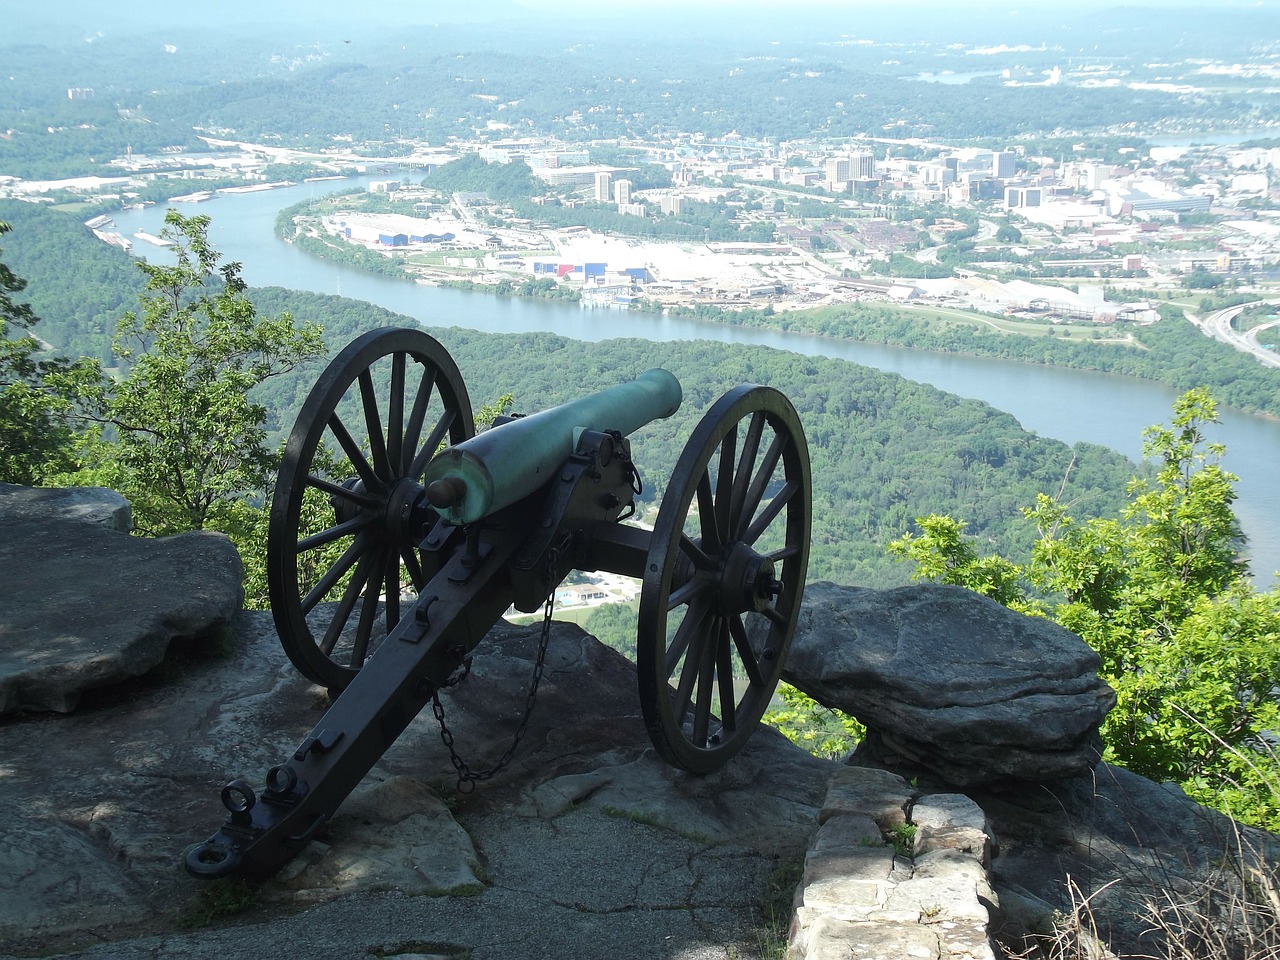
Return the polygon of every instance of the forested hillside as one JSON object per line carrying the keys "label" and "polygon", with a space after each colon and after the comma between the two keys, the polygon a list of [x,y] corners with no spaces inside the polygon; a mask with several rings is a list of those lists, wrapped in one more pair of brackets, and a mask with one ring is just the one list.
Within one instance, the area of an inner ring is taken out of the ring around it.
{"label": "forested hillside", "polygon": [[[907,570],[885,557],[885,543],[909,529],[916,516],[943,511],[968,518],[970,532],[1000,545],[1016,556],[1027,556],[1034,533],[1019,511],[1041,491],[1056,494],[1069,474],[1064,498],[1081,502],[1090,515],[1117,511],[1134,465],[1111,451],[1083,444],[1074,448],[1024,432],[1014,418],[975,401],[961,399],[896,376],[844,361],[805,357],[773,349],[698,342],[655,343],[631,339],[584,343],[549,334],[494,335],[456,329],[432,330],[457,360],[476,406],[513,393],[517,412],[532,412],[625,380],[657,365],[671,370],[682,382],[686,399],[676,417],[650,425],[633,436],[633,449],[645,481],[647,500],[661,494],[680,450],[698,418],[721,393],[740,382],[766,383],[785,391],[800,412],[809,441],[814,473],[815,525],[810,576],[878,587],[905,582]],[[290,310],[297,320],[322,323],[331,355],[358,331],[377,326],[413,322],[374,306],[341,298],[270,288],[254,290],[255,305],[266,315]],[[270,383],[269,407],[282,411],[296,409],[318,370],[314,366]]]}
{"label": "forested hillside", "polygon": [[145,281],[133,258],[120,249],[96,240],[84,225],[73,216],[29,203],[0,200],[0,221],[8,222],[14,230],[5,238],[4,262],[28,283],[24,295],[42,321],[37,332],[59,352],[94,357],[109,366],[112,362],[111,339],[117,320],[128,310],[135,309]]}

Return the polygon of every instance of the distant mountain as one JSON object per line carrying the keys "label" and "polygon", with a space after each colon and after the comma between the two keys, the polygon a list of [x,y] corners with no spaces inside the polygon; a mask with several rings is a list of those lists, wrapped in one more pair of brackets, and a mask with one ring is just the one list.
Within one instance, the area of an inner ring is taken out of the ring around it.
{"label": "distant mountain", "polygon": [[385,31],[392,26],[427,25],[434,23],[478,23],[531,17],[531,10],[509,0],[482,0],[465,4],[443,4],[433,0],[408,0],[394,5],[357,7],[344,0],[273,0],[269,4],[248,0],[227,0],[214,4],[175,4],[167,0],[135,0],[128,4],[104,4],[97,0],[65,0],[56,4],[6,4],[2,14],[4,42],[0,45],[55,42],[76,39],[92,42],[95,37],[149,32],[155,29],[209,29],[257,31],[265,27],[296,27],[311,24],[343,25],[353,36]]}

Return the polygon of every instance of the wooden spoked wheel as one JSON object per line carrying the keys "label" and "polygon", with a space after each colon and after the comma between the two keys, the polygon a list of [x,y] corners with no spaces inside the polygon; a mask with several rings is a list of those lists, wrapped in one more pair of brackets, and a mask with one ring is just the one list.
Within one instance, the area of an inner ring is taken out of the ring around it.
{"label": "wooden spoked wheel", "polygon": [[660,755],[670,764],[701,775],[714,771],[740,750],[755,729],[774,692],[795,630],[807,568],[811,514],[810,463],[800,420],[786,397],[772,388],[743,384],[723,396],[704,416],[681,455],[660,506],[646,560],[639,611],[637,662],[641,707],[652,742]]}
{"label": "wooden spoked wheel", "polygon": [[267,578],[273,614],[285,651],[297,668],[311,680],[335,690],[344,688],[401,616],[402,592],[420,589],[426,581],[418,546],[435,516],[423,495],[422,478],[428,462],[443,443],[455,444],[474,435],[472,411],[463,380],[452,358],[438,341],[418,329],[384,328],[359,336],[334,358],[309,393],[288,440],[271,505],[267,547]]}

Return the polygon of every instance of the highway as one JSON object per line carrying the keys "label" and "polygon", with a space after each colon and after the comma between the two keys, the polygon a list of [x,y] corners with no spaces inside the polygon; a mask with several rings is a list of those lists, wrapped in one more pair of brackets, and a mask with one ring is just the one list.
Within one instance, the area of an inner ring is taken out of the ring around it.
{"label": "highway", "polygon": [[[1247,307],[1263,303],[1280,306],[1280,300],[1272,299],[1233,306],[1208,314],[1200,324],[1202,331],[1213,338],[1254,356],[1265,365],[1280,368],[1280,352],[1268,349],[1259,342],[1259,334],[1280,326],[1280,321],[1272,321],[1242,333],[1236,330],[1233,325],[1235,318]],[[1280,331],[1276,331],[1271,338],[1264,341],[1271,344]]]}

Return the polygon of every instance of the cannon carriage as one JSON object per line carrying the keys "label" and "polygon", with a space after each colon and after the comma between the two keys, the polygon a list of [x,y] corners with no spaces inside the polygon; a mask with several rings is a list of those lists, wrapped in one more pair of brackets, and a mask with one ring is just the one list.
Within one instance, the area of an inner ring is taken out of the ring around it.
{"label": "cannon carriage", "polygon": [[[742,384],[719,398],[700,419],[676,464],[651,529],[628,522],[643,491],[628,437],[651,421],[671,416],[683,401],[679,381],[663,369],[528,417],[503,417],[477,435],[468,394],[456,364],[439,342],[421,330],[388,328],[361,335],[338,354],[311,389],[288,440],[270,510],[266,566],[273,614],[284,649],[301,674],[331,691],[331,708],[291,755],[268,771],[260,791],[238,778],[222,788],[226,824],[185,854],[186,869],[197,877],[270,874],[296,855],[332,817],[348,794],[429,702],[440,712],[439,690],[456,680],[476,645],[507,610],[544,611],[544,651],[554,590],[573,569],[631,576],[640,582],[636,662],[641,713],[654,748],[666,762],[698,775],[718,769],[745,745],[774,693],[797,621],[807,568],[811,502],[808,452],[799,418],[785,396],[770,387]],[[453,753],[462,787],[490,774],[475,774]]]}

